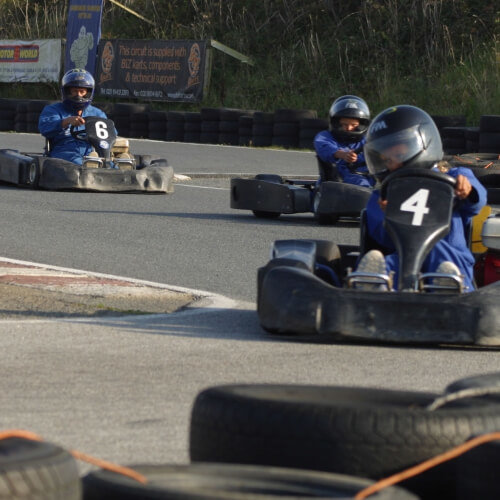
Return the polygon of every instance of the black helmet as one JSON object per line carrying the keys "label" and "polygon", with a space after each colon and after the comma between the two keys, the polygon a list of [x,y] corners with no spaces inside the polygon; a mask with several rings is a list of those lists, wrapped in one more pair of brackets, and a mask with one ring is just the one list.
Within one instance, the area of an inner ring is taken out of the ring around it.
{"label": "black helmet", "polygon": [[[431,117],[423,110],[414,106],[406,105],[400,105],[386,109],[376,116],[368,128],[364,150],[366,163],[371,174],[382,180],[390,171],[400,167],[412,167],[429,169],[442,159],[443,153],[440,135],[437,127]],[[396,166],[390,168],[391,162],[395,162]]]}
{"label": "black helmet", "polygon": [[[63,103],[67,105],[76,111],[85,109],[91,102],[93,98],[95,83],[94,79],[90,73],[84,69],[79,69],[75,68],[70,70],[64,74],[61,83],[61,91]],[[78,87],[87,89],[86,95],[82,97],[78,96],[71,96],[69,89],[72,87]]]}
{"label": "black helmet", "polygon": [[[330,130],[334,138],[342,142],[349,142],[358,141],[362,138],[366,131],[370,122],[370,112],[367,104],[362,98],[352,95],[345,95],[336,99],[333,103],[329,111]],[[340,125],[340,118],[351,118],[359,120],[359,125],[355,130],[349,131],[344,130]]]}

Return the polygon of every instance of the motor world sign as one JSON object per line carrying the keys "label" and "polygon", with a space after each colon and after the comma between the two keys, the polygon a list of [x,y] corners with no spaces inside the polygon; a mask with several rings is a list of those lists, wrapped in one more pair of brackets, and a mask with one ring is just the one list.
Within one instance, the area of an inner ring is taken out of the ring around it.
{"label": "motor world sign", "polygon": [[58,39],[48,39],[46,40],[20,41],[14,40],[0,40],[0,81],[5,82],[27,82],[50,81],[58,81],[60,72],[61,46],[61,41]]}
{"label": "motor world sign", "polygon": [[99,95],[109,97],[192,102],[198,102],[202,99],[205,69],[206,49],[206,41],[178,40],[165,41],[151,40],[101,40],[99,45],[97,86]]}

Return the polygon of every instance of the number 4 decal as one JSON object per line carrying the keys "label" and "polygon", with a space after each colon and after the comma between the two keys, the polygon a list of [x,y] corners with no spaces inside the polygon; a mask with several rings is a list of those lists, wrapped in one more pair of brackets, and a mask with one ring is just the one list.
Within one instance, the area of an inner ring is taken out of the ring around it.
{"label": "number 4 decal", "polygon": [[423,217],[424,215],[429,213],[429,209],[426,205],[428,199],[429,193],[429,189],[419,189],[419,190],[402,203],[399,210],[404,211],[413,212],[414,214],[411,224],[417,226],[422,225]]}

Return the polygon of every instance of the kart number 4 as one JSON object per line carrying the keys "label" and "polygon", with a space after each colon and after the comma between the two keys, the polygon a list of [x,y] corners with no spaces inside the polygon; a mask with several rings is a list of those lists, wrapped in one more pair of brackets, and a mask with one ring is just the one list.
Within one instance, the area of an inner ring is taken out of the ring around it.
{"label": "kart number 4", "polygon": [[429,208],[427,204],[429,193],[429,189],[420,189],[412,195],[407,199],[399,206],[401,211],[413,212],[413,216],[412,220],[411,225],[418,226],[422,225],[424,215],[429,214]]}

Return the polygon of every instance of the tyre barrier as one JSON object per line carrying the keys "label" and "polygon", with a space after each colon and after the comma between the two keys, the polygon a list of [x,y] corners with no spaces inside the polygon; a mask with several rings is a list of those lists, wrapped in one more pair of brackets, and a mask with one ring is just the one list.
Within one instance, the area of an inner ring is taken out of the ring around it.
{"label": "tyre barrier", "polygon": [[0,498],[12,500],[32,499],[43,500],[54,500],[58,499],[77,500],[81,498],[81,485],[76,462],[70,453],[59,447],[49,443],[36,441],[19,437],[9,437],[0,440]]}
{"label": "tyre barrier", "polygon": [[[328,128],[328,120],[319,118],[315,110],[278,109],[273,112],[267,112],[230,108],[203,108],[198,112],[170,111],[151,111],[147,104],[95,102],[96,106],[102,109],[113,120],[120,135],[125,137],[186,142],[198,142],[210,144],[224,144],[262,147],[277,146],[286,148],[313,149],[313,139],[317,133]],[[478,126],[468,127],[464,115],[431,115],[440,132],[445,154],[452,155],[467,153],[500,153],[500,115],[482,115]],[[7,99],[3,97],[0,101],[0,131],[38,132],[38,117],[44,105],[55,101]]]}
{"label": "tyre barrier", "polygon": [[[84,500],[180,499],[189,500],[265,500],[325,498],[354,498],[356,494],[373,485],[373,481],[350,476],[313,471],[231,464],[197,463],[185,465],[142,465],[132,466],[133,470],[141,474],[147,479],[147,483],[142,484],[130,478],[105,470],[90,473],[83,478]],[[369,496],[375,500],[415,500],[417,496],[399,487],[390,487]]]}
{"label": "tyre barrier", "polygon": [[[431,406],[441,395],[419,392],[328,386],[270,385],[249,384],[245,385],[229,385],[209,388],[199,393],[192,408],[190,431],[190,456],[192,461],[249,464],[315,470],[380,480],[421,463],[464,443],[472,437],[500,429],[500,397],[485,396],[452,398],[433,410]],[[457,461],[447,461],[403,481],[399,485],[426,499],[455,499],[458,482]],[[496,470],[496,461],[484,462]],[[468,498],[482,498],[480,492]]]}

